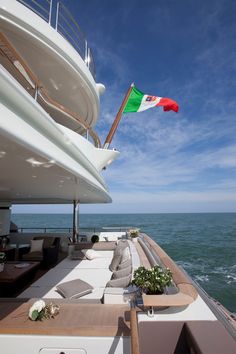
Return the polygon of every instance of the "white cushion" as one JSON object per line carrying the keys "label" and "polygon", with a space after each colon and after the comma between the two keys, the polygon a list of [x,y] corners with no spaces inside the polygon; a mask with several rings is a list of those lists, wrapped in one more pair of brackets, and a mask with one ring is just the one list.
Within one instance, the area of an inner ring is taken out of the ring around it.
{"label": "white cushion", "polygon": [[31,240],[31,245],[30,252],[41,252],[43,247],[43,243],[44,241],[43,239],[41,240]]}
{"label": "white cushion", "polygon": [[[80,279],[89,283],[95,288],[101,287],[105,287],[105,285],[111,277],[112,273],[107,269],[95,269],[97,268],[91,269],[59,269],[56,267],[53,268],[43,276],[37,280],[31,285],[42,287],[55,286],[60,283],[76,279]],[[93,260],[92,260],[88,262],[93,262]]]}
{"label": "white cushion", "polygon": [[57,265],[57,269],[103,269],[107,270],[109,266],[110,262],[110,258],[100,258],[102,257],[91,260],[86,259],[82,261],[78,259],[79,260],[72,260],[68,258],[65,259]]}
{"label": "white cushion", "polygon": [[99,258],[100,256],[100,254],[95,251],[91,249],[85,249],[81,251],[83,252],[82,253],[86,256],[87,259],[92,260],[96,258]]}
{"label": "white cushion", "polygon": [[125,262],[131,258],[129,247],[127,247],[123,250],[121,260],[120,264],[121,263]]}

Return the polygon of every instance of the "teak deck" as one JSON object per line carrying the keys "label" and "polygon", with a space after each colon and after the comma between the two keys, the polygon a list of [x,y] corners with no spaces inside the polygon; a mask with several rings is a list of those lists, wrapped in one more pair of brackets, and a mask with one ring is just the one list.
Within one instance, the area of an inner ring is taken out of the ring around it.
{"label": "teak deck", "polygon": [[33,334],[42,335],[52,335],[87,336],[130,336],[130,310],[129,306],[121,305],[87,304],[69,303],[64,303],[60,304],[60,312],[54,319],[32,322],[28,317],[28,312],[33,300],[24,303],[14,300],[10,302],[0,301],[0,334],[25,334],[29,335]]}

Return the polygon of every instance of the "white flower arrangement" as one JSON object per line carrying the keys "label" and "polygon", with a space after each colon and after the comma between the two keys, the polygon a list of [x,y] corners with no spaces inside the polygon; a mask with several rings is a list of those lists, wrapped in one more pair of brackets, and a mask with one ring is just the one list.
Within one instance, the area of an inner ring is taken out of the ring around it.
{"label": "white flower arrangement", "polygon": [[28,316],[30,320],[34,321],[53,318],[59,313],[59,306],[52,303],[47,304],[42,300],[38,300],[30,307],[29,311]]}

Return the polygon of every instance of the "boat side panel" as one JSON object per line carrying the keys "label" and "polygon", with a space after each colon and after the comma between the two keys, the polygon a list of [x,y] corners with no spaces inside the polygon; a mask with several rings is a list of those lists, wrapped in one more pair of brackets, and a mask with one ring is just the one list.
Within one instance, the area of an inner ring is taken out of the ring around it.
{"label": "boat side panel", "polygon": [[[119,337],[119,335],[114,337],[83,337],[61,336],[18,335],[8,334],[10,335],[0,335],[1,348],[4,349],[4,354],[15,354],[19,352],[19,347],[21,353],[28,354],[58,354],[62,352],[69,354],[79,354],[83,353],[92,354],[107,354],[111,353],[118,354],[130,354],[130,337]],[[32,323],[33,326],[35,323]]]}

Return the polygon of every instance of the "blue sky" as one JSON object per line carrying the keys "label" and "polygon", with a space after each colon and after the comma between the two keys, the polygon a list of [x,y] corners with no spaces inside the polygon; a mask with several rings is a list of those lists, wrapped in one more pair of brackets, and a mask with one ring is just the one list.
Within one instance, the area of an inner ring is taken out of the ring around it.
{"label": "blue sky", "polygon": [[[121,152],[120,158],[103,173],[113,199],[113,205],[91,205],[81,206],[81,212],[113,213],[160,212],[236,212],[236,120],[235,116],[236,106],[236,25],[235,21],[236,1],[210,0],[153,1],[126,0],[63,0],[64,4],[70,9],[80,26],[86,34],[90,45],[93,49],[97,72],[97,81],[106,85],[106,91],[101,100],[100,118],[96,128],[103,142],[130,83],[134,81],[137,87],[145,93],[165,97],[171,97],[179,103],[180,109],[179,113],[163,112],[161,108],[156,108],[140,113],[132,113],[124,115],[114,140],[112,146]],[[53,207],[47,211],[56,212],[71,212],[71,207]],[[40,211],[41,207],[34,208]]]}

